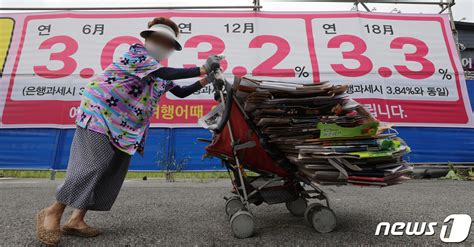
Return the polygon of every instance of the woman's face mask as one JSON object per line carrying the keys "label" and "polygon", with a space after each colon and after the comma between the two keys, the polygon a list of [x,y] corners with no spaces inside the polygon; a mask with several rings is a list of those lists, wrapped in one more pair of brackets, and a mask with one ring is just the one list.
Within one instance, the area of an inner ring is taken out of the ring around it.
{"label": "woman's face mask", "polygon": [[145,44],[144,45],[148,52],[150,56],[151,56],[157,60],[159,61],[163,60],[167,58],[173,53],[174,49],[168,49],[161,45],[155,43],[148,40],[145,40]]}

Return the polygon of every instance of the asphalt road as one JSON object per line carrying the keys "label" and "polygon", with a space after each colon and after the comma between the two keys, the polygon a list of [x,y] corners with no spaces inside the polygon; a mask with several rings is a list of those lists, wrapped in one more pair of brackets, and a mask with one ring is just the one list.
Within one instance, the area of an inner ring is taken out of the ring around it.
{"label": "asphalt road", "polygon": [[[384,188],[364,188],[351,186],[337,187],[325,187],[332,201],[332,207],[338,218],[338,225],[334,232],[327,234],[317,233],[305,223],[302,218],[291,216],[283,204],[254,206],[252,210],[256,219],[256,231],[253,237],[243,240],[234,238],[231,234],[227,217],[224,212],[224,197],[230,190],[230,181],[224,180],[203,182],[193,181],[179,181],[172,183],[167,183],[161,180],[135,181],[126,181],[113,209],[108,212],[89,212],[88,223],[105,231],[103,235],[89,239],[66,236],[62,238],[61,246],[111,246],[115,245],[150,246],[187,246],[232,245],[293,246],[388,245],[443,245],[439,237],[442,221],[450,214],[467,214],[474,218],[474,182],[430,180],[411,180],[402,185]],[[60,181],[20,179],[0,179],[0,246],[40,246],[35,238],[33,220],[35,213],[53,200],[55,188]],[[378,222],[438,222],[434,236],[375,236],[375,230]],[[463,244],[474,247],[474,227],[471,227],[470,235]],[[66,217],[72,212],[67,210]]]}

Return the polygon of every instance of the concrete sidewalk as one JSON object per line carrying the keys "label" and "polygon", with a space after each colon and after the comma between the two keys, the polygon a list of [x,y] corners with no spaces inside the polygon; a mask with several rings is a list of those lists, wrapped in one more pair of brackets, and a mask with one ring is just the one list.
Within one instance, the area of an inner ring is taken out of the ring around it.
{"label": "concrete sidewalk", "polygon": [[[244,240],[236,239],[231,234],[227,217],[225,213],[223,196],[229,195],[231,186],[229,180],[221,180],[206,182],[180,181],[169,183],[159,180],[127,180],[111,212],[89,212],[88,223],[105,231],[103,235],[89,239],[66,236],[61,241],[61,246],[78,245],[83,246],[144,245],[177,246],[206,245],[241,245],[290,246],[301,245],[305,246],[324,245],[329,246],[369,244],[374,245],[396,244],[401,245],[443,245],[439,237],[442,221],[450,214],[467,214],[474,218],[474,182],[431,180],[411,180],[402,185],[384,188],[364,188],[352,186],[334,187],[324,187],[332,200],[332,207],[338,218],[338,225],[334,233],[324,234],[317,233],[305,223],[303,219],[291,216],[283,204],[269,206],[265,204],[251,207],[256,219],[256,231],[253,237]],[[55,188],[61,181],[22,179],[0,179],[0,219],[0,246],[38,246],[34,233],[34,216],[36,211],[52,202]],[[376,225],[381,222],[438,222],[434,236],[375,236]],[[474,245],[474,227],[471,227],[470,235],[464,244]],[[66,216],[70,216],[71,210],[67,210]]]}

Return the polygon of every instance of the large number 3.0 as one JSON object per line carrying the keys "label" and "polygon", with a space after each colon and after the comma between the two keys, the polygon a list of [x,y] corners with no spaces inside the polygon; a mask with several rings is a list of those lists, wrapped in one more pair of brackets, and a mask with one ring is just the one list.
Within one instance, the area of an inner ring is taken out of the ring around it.
{"label": "large number 3.0", "polygon": [[[53,79],[62,78],[71,75],[77,69],[77,62],[71,56],[77,52],[78,48],[78,44],[72,37],[61,35],[63,36],[58,36],[52,37],[44,41],[40,44],[39,49],[51,49],[54,45],[59,44],[65,45],[62,51],[50,54],[50,61],[59,61],[63,63],[63,67],[56,70],[50,70],[47,66],[43,65],[34,66],[33,69],[36,74],[44,78]],[[126,44],[130,45],[134,43],[142,43],[138,38],[131,36],[120,36],[114,38],[108,42],[107,42],[102,51],[100,59],[101,68],[104,69],[113,62],[115,51],[121,45]]]}
{"label": "large number 3.0", "polygon": [[51,47],[57,44],[63,44],[65,49],[59,52],[50,54],[50,61],[59,61],[63,63],[63,67],[57,70],[51,70],[46,67],[48,66],[41,65],[33,67],[35,74],[44,78],[54,79],[58,78],[62,78],[71,75],[75,70],[77,66],[77,62],[71,57],[78,49],[78,45],[76,41],[72,38],[68,36],[62,35],[49,38],[40,44],[39,49],[51,49]]}

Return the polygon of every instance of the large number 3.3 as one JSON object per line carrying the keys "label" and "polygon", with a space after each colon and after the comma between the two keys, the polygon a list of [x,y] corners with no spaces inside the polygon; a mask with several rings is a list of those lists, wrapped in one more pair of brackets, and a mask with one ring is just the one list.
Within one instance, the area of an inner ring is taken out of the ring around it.
{"label": "large number 3.3", "polygon": [[[355,60],[359,63],[359,67],[355,68],[348,68],[343,64],[330,64],[331,68],[338,74],[348,77],[358,77],[363,76],[371,72],[373,68],[373,64],[370,58],[364,55],[367,49],[366,43],[359,37],[352,35],[338,35],[329,40],[327,47],[330,48],[340,48],[343,43],[348,43],[352,44],[354,48],[350,51],[343,51],[342,54],[343,59],[350,59]],[[399,37],[392,40],[390,44],[390,49],[402,49],[407,45],[411,45],[415,47],[416,51],[412,53],[405,53],[405,60],[408,62],[414,62],[421,65],[421,69],[416,71],[414,70],[410,70],[406,65],[393,65],[398,72],[398,73],[407,78],[414,79],[425,79],[431,77],[435,71],[435,65],[425,57],[428,53],[429,50],[427,45],[419,39],[407,37]]]}

